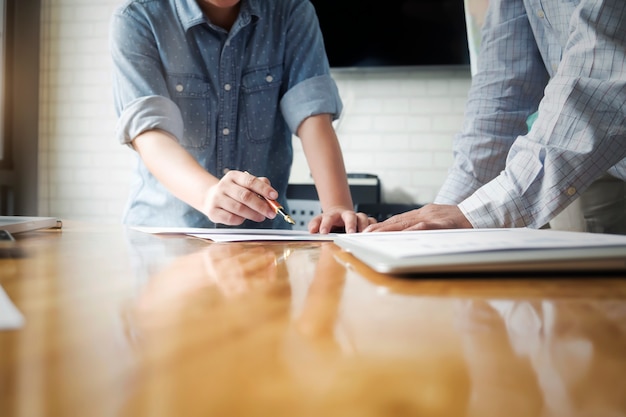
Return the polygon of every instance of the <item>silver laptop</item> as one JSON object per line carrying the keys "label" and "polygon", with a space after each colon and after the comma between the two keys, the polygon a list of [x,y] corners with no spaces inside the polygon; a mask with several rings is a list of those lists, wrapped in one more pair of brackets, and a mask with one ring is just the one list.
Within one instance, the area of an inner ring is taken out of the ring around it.
{"label": "silver laptop", "polygon": [[468,273],[487,272],[575,271],[626,270],[626,236],[545,230],[517,229],[465,229],[433,231],[360,233],[339,236],[333,241],[362,262],[378,272],[398,274]]}
{"label": "silver laptop", "polygon": [[13,234],[47,228],[60,227],[61,223],[57,218],[51,217],[23,216],[0,216],[0,230],[5,230],[10,233]]}

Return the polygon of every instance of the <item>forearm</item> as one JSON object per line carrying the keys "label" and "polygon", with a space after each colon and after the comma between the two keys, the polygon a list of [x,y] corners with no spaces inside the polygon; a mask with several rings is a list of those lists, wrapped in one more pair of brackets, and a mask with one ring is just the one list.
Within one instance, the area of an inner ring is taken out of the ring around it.
{"label": "forearm", "polygon": [[348,184],[344,162],[340,146],[329,115],[323,114],[307,118],[300,126],[297,133],[301,139],[304,152],[316,187],[323,211],[333,208],[341,208],[353,210],[353,204]]}
{"label": "forearm", "polygon": [[132,142],[133,147],[139,154],[148,169],[173,195],[198,210],[204,212],[204,204],[209,188],[218,183],[218,179],[207,172],[183,147],[178,144],[176,140],[164,131],[156,130],[150,130],[139,135]]}

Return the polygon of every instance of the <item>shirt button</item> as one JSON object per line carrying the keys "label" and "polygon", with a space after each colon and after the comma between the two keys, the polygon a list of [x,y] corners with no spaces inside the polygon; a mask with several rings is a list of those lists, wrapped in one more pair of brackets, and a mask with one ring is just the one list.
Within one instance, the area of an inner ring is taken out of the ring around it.
{"label": "shirt button", "polygon": [[545,14],[543,10],[538,10],[537,12],[537,16],[541,19],[543,19],[545,16]]}
{"label": "shirt button", "polygon": [[230,91],[232,87],[231,85],[227,83],[227,84],[224,85],[224,89],[227,91]]}
{"label": "shirt button", "polygon": [[175,88],[177,92],[182,92],[184,89],[183,85],[181,84],[177,84]]}
{"label": "shirt button", "polygon": [[222,134],[226,136],[229,135],[230,131],[228,128],[224,128],[222,132],[224,133]]}
{"label": "shirt button", "polygon": [[231,170],[228,168],[224,168],[222,171],[224,175],[226,174]]}
{"label": "shirt button", "polygon": [[576,193],[576,188],[574,187],[569,187],[566,191],[567,195],[572,196]]}
{"label": "shirt button", "polygon": [[266,76],[265,80],[269,83],[273,81],[273,76],[269,75],[267,76]]}

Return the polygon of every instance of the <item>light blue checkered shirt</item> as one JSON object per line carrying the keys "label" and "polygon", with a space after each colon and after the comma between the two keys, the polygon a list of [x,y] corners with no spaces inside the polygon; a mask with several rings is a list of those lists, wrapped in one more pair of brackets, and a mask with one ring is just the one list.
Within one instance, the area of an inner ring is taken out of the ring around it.
{"label": "light blue checkered shirt", "polygon": [[[341,110],[341,102],[336,85],[331,76],[314,8],[308,0],[242,0],[240,13],[231,30],[227,31],[210,23],[205,17],[195,0],[129,0],[115,11],[111,24],[111,45],[115,105],[119,118],[117,136],[121,143],[127,144],[145,130],[158,129],[168,132],[208,171],[219,178],[230,169],[246,170],[257,176],[268,177],[278,192],[280,202],[286,207],[286,190],[292,162],[292,135],[304,119],[315,114],[328,113],[338,117]],[[123,222],[136,225],[213,227],[208,218],[172,195],[151,175],[137,155],[131,185],[131,193]],[[286,223],[279,218],[259,223],[247,221],[240,227],[285,227]]]}
{"label": "light blue checkered shirt", "polygon": [[[468,100],[464,127],[454,142],[454,164],[435,201],[441,204],[457,204],[474,227],[541,227],[568,205],[594,180],[606,172],[626,181],[626,0],[491,0],[483,30],[477,72],[473,79]],[[529,132],[525,120],[538,109],[540,113]]]}

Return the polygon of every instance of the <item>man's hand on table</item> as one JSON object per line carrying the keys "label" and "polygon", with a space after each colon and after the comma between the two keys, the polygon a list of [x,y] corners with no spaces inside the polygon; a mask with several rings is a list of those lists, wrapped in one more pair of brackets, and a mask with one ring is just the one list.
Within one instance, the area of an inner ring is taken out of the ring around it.
{"label": "man's hand on table", "polygon": [[418,209],[399,214],[391,217],[383,222],[370,225],[363,232],[400,231],[442,229],[474,228],[456,205],[428,204]]}

